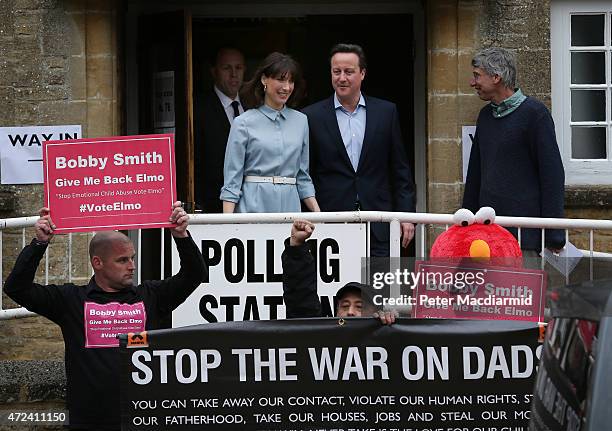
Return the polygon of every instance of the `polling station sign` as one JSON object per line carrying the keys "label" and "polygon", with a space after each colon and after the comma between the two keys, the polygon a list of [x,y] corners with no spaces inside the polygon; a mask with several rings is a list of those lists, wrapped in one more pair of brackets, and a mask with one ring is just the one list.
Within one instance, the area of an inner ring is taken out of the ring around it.
{"label": "polling station sign", "polygon": [[43,142],[51,140],[58,140],[77,139],[81,138],[81,125],[59,125],[56,126],[0,127],[0,170],[1,184],[36,184],[43,183],[43,161],[42,148]]}
{"label": "polling station sign", "polygon": [[173,134],[161,135],[122,136],[116,137],[45,142],[43,148],[44,170],[44,198],[59,233],[82,231],[160,227],[171,226],[168,221],[176,195],[174,144]]}
{"label": "polling station sign", "polygon": [[310,430],[367,430],[371,431],[478,430],[527,431],[533,387],[540,350],[538,326],[528,322],[413,319],[401,319],[394,325],[382,327],[376,319],[358,318],[340,319],[322,318],[251,322],[219,323],[147,332],[147,347],[121,348],[121,410],[123,430]]}
{"label": "polling station sign", "polygon": [[[173,327],[215,322],[285,318],[282,291],[282,269],[281,256],[284,249],[284,240],[290,236],[290,224],[241,224],[237,225],[190,225],[190,234],[201,250],[209,271],[208,277],[172,314]],[[334,294],[342,286],[348,282],[361,280],[362,259],[366,254],[367,228],[362,224],[318,224],[309,242],[316,263],[318,290],[325,315],[332,315]],[[173,247],[172,266],[175,273],[179,267],[179,258],[175,247]]]}

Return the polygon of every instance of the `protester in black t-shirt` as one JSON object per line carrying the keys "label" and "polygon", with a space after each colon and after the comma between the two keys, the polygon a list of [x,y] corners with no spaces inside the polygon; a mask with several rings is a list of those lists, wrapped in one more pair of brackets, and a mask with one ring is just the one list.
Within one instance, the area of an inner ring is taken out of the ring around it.
{"label": "protester in black t-shirt", "polygon": [[86,287],[72,284],[52,285],[40,285],[33,282],[37,268],[52,238],[55,227],[46,207],[41,209],[40,218],[36,223],[36,237],[22,250],[5,284],[5,293],[19,304],[51,320],[61,327],[65,345],[65,361],[67,380],[67,403],[70,427],[78,429],[120,429],[119,352],[117,334],[155,329],[160,326],[160,320],[181,304],[200,284],[207,270],[201,253],[187,231],[188,218],[179,201],[173,205],[169,221],[176,224],[171,230],[180,258],[180,271],[166,280],[145,281],[136,287],[132,282],[135,270],[134,245],[123,233],[110,231],[97,233],[90,243],[89,252],[94,275]]}

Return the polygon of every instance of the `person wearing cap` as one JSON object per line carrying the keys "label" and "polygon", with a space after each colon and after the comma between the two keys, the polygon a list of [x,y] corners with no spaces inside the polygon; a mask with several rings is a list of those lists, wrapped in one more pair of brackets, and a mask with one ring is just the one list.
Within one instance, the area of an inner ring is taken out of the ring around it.
{"label": "person wearing cap", "polygon": [[[285,248],[282,255],[283,277],[283,297],[286,308],[286,318],[294,318],[323,317],[321,305],[317,290],[316,269],[314,258],[306,242],[313,232],[315,227],[313,223],[306,220],[295,220],[292,226],[291,235],[285,242]],[[339,289],[336,294],[337,305],[335,313],[338,318],[371,316],[379,319],[382,324],[394,324],[396,317],[396,312],[378,310],[374,303],[370,293],[371,287],[365,284],[354,282],[349,282]]]}

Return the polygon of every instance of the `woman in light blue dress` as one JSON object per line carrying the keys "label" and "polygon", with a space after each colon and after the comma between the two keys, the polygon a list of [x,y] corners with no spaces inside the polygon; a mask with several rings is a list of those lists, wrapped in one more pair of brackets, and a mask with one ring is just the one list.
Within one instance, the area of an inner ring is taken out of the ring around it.
{"label": "woman in light blue dress", "polygon": [[233,121],[227,143],[224,165],[224,184],[219,198],[223,201],[223,212],[301,212],[301,200],[310,211],[320,211],[315,195],[314,187],[308,172],[309,160],[309,134],[307,116],[289,107],[296,105],[305,90],[299,66],[290,56],[279,53],[272,53],[265,59],[241,93],[241,100],[249,106],[257,106],[239,116]]}

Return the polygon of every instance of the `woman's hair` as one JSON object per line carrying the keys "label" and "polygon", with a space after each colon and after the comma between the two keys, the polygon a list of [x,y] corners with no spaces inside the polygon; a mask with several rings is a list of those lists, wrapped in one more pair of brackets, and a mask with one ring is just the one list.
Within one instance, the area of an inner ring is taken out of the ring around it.
{"label": "woman's hair", "polygon": [[264,104],[265,96],[262,82],[261,81],[262,76],[277,79],[285,79],[289,77],[294,81],[294,89],[286,104],[290,107],[294,108],[299,104],[303,97],[305,92],[305,83],[303,79],[300,66],[293,58],[288,55],[277,52],[273,52],[264,59],[255,72],[252,79],[245,83],[240,93],[241,103],[248,108],[255,108]]}

